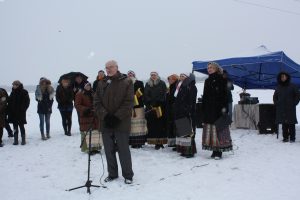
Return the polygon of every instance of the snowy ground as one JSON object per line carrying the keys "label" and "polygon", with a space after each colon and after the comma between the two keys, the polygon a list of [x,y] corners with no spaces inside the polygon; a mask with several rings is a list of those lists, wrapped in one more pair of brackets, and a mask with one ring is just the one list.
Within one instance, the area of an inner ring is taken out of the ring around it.
{"label": "snowy ground", "polygon": [[[254,130],[232,130],[232,135],[235,151],[224,154],[224,159],[218,161],[210,159],[210,152],[201,150],[201,136],[202,130],[198,128],[196,140],[198,148],[198,152],[194,158],[188,159],[182,158],[169,148],[156,151],[151,145],[139,150],[131,149],[133,162],[134,175],[134,184],[130,186],[124,184],[122,177],[112,183],[106,184],[107,188],[92,188],[92,194],[88,195],[85,188],[69,192],[64,190],[85,184],[87,176],[87,154],[81,153],[79,148],[80,142],[76,112],[73,113],[73,137],[68,137],[63,135],[60,116],[55,104],[53,108],[53,114],[51,120],[51,140],[41,142],[38,125],[38,116],[36,112],[36,104],[31,93],[31,105],[28,111],[27,142],[26,146],[12,146],[13,139],[8,139],[6,132],[3,137],[5,146],[0,149],[0,200],[22,200],[97,199],[110,200],[119,199],[181,199],[213,199],[248,200],[298,199],[300,172],[299,168],[300,162],[300,144],[299,135],[300,127],[297,126],[298,137],[295,144],[283,143],[273,135],[260,135]],[[91,180],[98,185],[100,177],[103,172],[100,155],[94,155],[91,161]],[[258,92],[254,93],[264,96],[263,101],[270,102],[271,92]],[[106,163],[105,156],[103,156],[105,167],[104,171],[106,176]],[[234,95],[239,92],[235,90]]]}

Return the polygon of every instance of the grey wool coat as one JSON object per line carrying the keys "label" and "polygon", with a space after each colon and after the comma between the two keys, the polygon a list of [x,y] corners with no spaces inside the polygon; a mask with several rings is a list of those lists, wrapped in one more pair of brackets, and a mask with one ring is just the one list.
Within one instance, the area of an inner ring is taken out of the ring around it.
{"label": "grey wool coat", "polygon": [[99,81],[95,96],[94,97],[94,108],[97,116],[100,121],[100,131],[103,132],[105,128],[105,123],[104,119],[107,114],[114,115],[121,121],[119,125],[113,130],[120,132],[130,132],[131,126],[131,119],[133,104],[134,93],[134,89],[132,81],[125,75],[118,72],[115,76],[111,77],[107,77],[103,80]]}

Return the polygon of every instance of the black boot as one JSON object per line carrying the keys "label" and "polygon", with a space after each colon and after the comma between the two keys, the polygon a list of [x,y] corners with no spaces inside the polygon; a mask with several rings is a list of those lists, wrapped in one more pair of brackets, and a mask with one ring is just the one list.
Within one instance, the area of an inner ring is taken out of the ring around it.
{"label": "black boot", "polygon": [[216,151],[213,151],[211,157],[212,158],[216,158],[214,157],[218,154],[217,153]]}
{"label": "black boot", "polygon": [[26,143],[25,137],[22,137],[21,145],[25,145]]}
{"label": "black boot", "polygon": [[222,152],[216,152],[215,159],[216,160],[220,160],[222,157]]}
{"label": "black boot", "polygon": [[14,141],[13,145],[18,145],[18,133],[15,132],[14,135]]}
{"label": "black boot", "polygon": [[11,132],[8,132],[8,137],[14,137],[12,130]]}

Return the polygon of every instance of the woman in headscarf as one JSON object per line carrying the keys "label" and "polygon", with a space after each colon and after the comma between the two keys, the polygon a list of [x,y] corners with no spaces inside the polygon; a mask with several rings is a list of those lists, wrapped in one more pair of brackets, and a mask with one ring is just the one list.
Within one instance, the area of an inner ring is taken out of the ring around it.
{"label": "woman in headscarf", "polygon": [[85,85],[83,90],[78,92],[75,97],[75,107],[79,115],[81,138],[81,151],[84,152],[88,152],[88,146],[86,141],[89,141],[89,131],[92,131],[91,136],[91,142],[92,146],[91,153],[96,153],[101,149],[102,143],[102,139],[101,135],[99,131],[99,127],[98,118],[97,120],[94,113],[93,102],[93,97],[94,91],[93,93],[91,85],[88,81]]}
{"label": "woman in headscarf", "polygon": [[160,149],[165,147],[162,145],[167,143],[166,120],[165,108],[166,100],[166,94],[167,90],[165,82],[161,80],[157,72],[150,72],[150,78],[147,82],[145,86],[145,91],[144,100],[146,107],[146,117],[147,121],[148,135],[147,140],[148,144],[154,144],[156,150]]}
{"label": "woman in headscarf", "polygon": [[179,76],[175,74],[173,74],[168,77],[169,86],[166,97],[166,118],[167,123],[166,128],[167,126],[168,145],[170,147],[174,147],[174,150],[176,150],[176,135],[175,131],[174,118],[173,105],[175,101],[175,99],[174,94],[176,89],[176,85],[177,85],[179,80]]}
{"label": "woman in headscarf", "polygon": [[193,127],[194,121],[195,109],[197,93],[197,89],[195,85],[195,78],[194,74],[190,73],[191,74],[185,73],[180,73],[180,80],[176,87],[175,94],[174,92],[175,101],[173,106],[174,112],[174,116],[176,131],[176,144],[177,152],[181,153],[181,157],[182,156],[189,158],[193,157],[196,152],[196,145],[194,140],[195,136],[195,131]]}
{"label": "woman in headscarf", "polygon": [[227,81],[223,78],[222,73],[222,68],[218,64],[214,62],[210,62],[207,67],[207,69],[209,76],[205,81],[204,85],[203,98],[203,122],[202,149],[207,150],[213,151],[211,157],[217,160],[218,159],[222,158],[222,152],[228,151],[232,150],[232,139],[231,141],[229,126],[220,129],[216,127],[215,123],[217,120],[228,112],[228,104],[227,85]]}
{"label": "woman in headscarf", "polygon": [[144,85],[142,81],[137,80],[135,72],[130,70],[127,74],[130,79],[132,80],[134,87],[134,105],[132,113],[131,124],[131,131],[129,140],[129,144],[130,144],[132,148],[141,148],[143,144],[144,145],[146,141],[147,127],[147,123],[145,119],[144,100]]}

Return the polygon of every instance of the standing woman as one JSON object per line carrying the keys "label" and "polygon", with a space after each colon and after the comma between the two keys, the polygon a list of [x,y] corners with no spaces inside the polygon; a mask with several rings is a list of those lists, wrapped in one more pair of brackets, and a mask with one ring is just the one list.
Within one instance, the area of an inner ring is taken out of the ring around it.
{"label": "standing woman", "polygon": [[12,85],[13,85],[12,91],[9,97],[8,104],[8,122],[13,123],[14,133],[14,141],[13,145],[17,145],[19,144],[18,139],[18,129],[20,129],[21,135],[22,140],[21,145],[25,145],[26,144],[25,133],[25,129],[24,125],[27,124],[26,117],[26,112],[28,108],[30,103],[30,99],[28,93],[28,91],[23,88],[23,84],[19,81],[18,80],[14,81]]}
{"label": "standing woman", "polygon": [[174,121],[173,105],[175,101],[175,99],[174,94],[176,89],[176,85],[177,85],[179,80],[179,76],[175,74],[173,74],[168,77],[169,86],[166,97],[166,121],[167,125],[166,125],[168,140],[168,146],[170,147],[174,147],[174,150],[176,150],[176,137]]}
{"label": "standing woman", "polygon": [[[53,99],[55,95],[54,89],[51,85],[51,81],[45,78],[46,77],[41,77],[43,78],[40,78],[39,85],[37,85],[35,93],[36,101],[38,102],[37,109],[37,113],[39,114],[40,124],[41,140],[46,140],[50,138],[50,118],[52,111]],[[46,136],[45,138],[44,129],[44,125],[46,122]]]}
{"label": "standing woman", "polygon": [[194,139],[195,133],[193,126],[193,119],[195,111],[195,107],[197,94],[197,89],[195,85],[195,76],[191,73],[190,75],[183,73],[180,76],[180,82],[177,84],[176,89],[174,94],[175,100],[173,107],[174,107],[174,117],[176,129],[176,138],[177,152],[181,153],[181,157],[182,156],[189,158],[193,157],[196,152],[196,147]]}
{"label": "standing woman", "polygon": [[71,83],[69,79],[63,79],[60,84],[60,85],[57,86],[56,93],[56,99],[58,103],[58,108],[61,114],[62,119],[62,123],[65,134],[65,135],[70,136],[71,136],[72,117],[73,105],[74,94],[73,89],[70,83]]}
{"label": "standing woman", "polygon": [[150,78],[146,84],[145,89],[145,94],[144,99],[146,107],[146,117],[147,121],[148,135],[147,140],[148,144],[154,144],[156,150],[160,149],[165,147],[162,145],[167,143],[166,120],[165,112],[166,96],[166,92],[167,90],[165,82],[161,80],[157,72],[151,72]]}
{"label": "standing woman", "polygon": [[92,148],[92,152],[98,152],[102,145],[101,138],[98,125],[98,119],[95,119],[94,115],[95,117],[93,106],[93,97],[94,91],[93,93],[91,85],[88,81],[84,86],[84,90],[77,93],[75,97],[75,107],[76,109],[79,114],[80,125],[81,137],[81,151],[84,152],[88,152],[88,147],[85,139],[89,137],[89,131],[92,131],[93,136],[96,136],[99,141],[99,145],[93,146]]}
{"label": "standing woman", "polygon": [[300,98],[300,93],[298,89],[295,85],[290,82],[290,78],[291,79],[289,74],[285,72],[280,72],[277,77],[278,85],[274,93],[273,98],[274,103],[276,107],[276,123],[278,124],[282,124],[283,140],[283,142],[295,142],[295,124],[297,124],[296,110],[296,106],[299,102]]}
{"label": "standing woman", "polygon": [[147,128],[147,124],[145,119],[144,100],[144,85],[142,81],[137,80],[136,76],[134,72],[130,70],[127,74],[130,79],[132,80],[134,87],[134,105],[132,113],[131,122],[131,130],[129,140],[129,144],[130,144],[132,148],[140,148],[145,144],[146,140]]}
{"label": "standing woman", "polygon": [[226,128],[218,129],[216,128],[215,123],[222,115],[228,113],[228,107],[227,84],[226,80],[222,76],[222,69],[218,64],[214,62],[209,62],[207,68],[209,76],[205,81],[204,85],[203,98],[203,122],[202,149],[207,150],[213,151],[211,157],[217,159],[222,158],[222,152],[228,151],[232,150],[232,142],[230,134],[229,126],[224,127]]}

